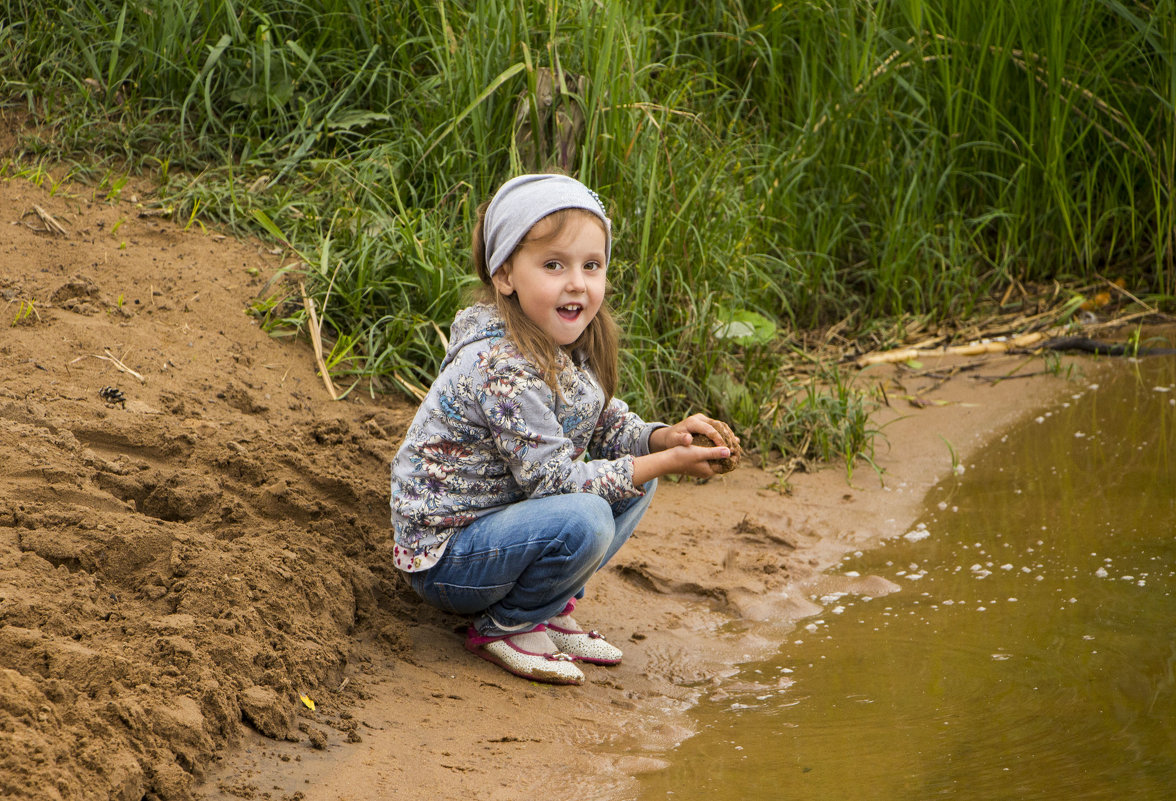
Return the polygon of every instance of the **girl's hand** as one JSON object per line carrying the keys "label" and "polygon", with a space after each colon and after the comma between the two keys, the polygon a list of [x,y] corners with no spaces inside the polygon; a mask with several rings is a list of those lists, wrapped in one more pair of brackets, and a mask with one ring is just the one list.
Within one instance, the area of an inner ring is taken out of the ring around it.
{"label": "girl's hand", "polygon": [[[642,484],[650,479],[669,474],[677,474],[700,478],[709,478],[718,474],[712,461],[727,458],[732,454],[730,449],[714,426],[714,420],[702,414],[695,414],[672,426],[657,429],[650,436],[650,454],[635,459],[634,483]],[[691,445],[693,434],[701,434],[717,444],[713,448]]]}
{"label": "girl's hand", "polygon": [[[650,435],[649,443],[651,453],[677,446],[691,446],[693,434],[702,434],[714,442],[716,447],[726,447],[726,443],[714,425],[717,421],[699,412],[671,426],[657,429]],[[730,453],[720,456],[714,456],[710,458],[726,458]]]}
{"label": "girl's hand", "polygon": [[669,449],[667,453],[677,457],[677,466],[669,471],[679,474],[699,478],[710,478],[720,473],[716,468],[716,460],[728,458],[732,453],[727,446],[709,447],[686,445]]}

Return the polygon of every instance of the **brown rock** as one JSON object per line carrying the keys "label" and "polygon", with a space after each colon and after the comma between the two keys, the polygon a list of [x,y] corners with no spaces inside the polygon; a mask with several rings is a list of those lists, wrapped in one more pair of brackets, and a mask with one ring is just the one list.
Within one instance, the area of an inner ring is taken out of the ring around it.
{"label": "brown rock", "polygon": [[[731,456],[725,459],[713,460],[716,472],[721,473],[727,473],[733,471],[740,464],[743,453],[737,437],[728,425],[721,421],[715,421],[714,426],[731,452]],[[692,444],[696,446],[709,447],[716,447],[715,443],[709,437],[699,434],[693,434]]]}

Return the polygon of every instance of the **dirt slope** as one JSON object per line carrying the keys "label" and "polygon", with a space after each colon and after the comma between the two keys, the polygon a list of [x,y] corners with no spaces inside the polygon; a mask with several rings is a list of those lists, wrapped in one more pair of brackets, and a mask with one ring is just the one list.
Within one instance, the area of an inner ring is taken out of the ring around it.
{"label": "dirt slope", "polygon": [[0,182],[0,373],[0,789],[2,795],[42,797],[183,798],[214,752],[240,739],[242,720],[275,737],[302,738],[289,700],[312,690],[318,698],[341,684],[359,622],[397,642],[397,625],[382,618],[375,599],[389,589],[367,568],[372,542],[387,529],[387,464],[411,410],[393,400],[330,403],[302,345],[282,344],[263,333],[244,310],[278,265],[277,257],[218,235],[141,216],[129,190],[121,202],[108,202],[85,187],[64,185],[54,191],[17,177]]}

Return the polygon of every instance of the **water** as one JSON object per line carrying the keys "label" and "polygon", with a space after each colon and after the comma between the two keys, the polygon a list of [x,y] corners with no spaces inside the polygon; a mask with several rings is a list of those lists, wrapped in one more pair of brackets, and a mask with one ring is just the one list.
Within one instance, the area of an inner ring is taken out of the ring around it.
{"label": "water", "polygon": [[907,535],[846,560],[836,572],[882,575],[903,588],[882,598],[825,596],[822,614],[801,622],[776,660],[745,667],[735,692],[710,700],[697,710],[701,732],[674,752],[672,768],[643,778],[641,799],[790,799],[852,801],[947,798],[957,801],[1013,799],[1169,799],[1176,795],[1176,369],[1176,358],[1156,357],[1075,383],[1072,397],[993,444],[930,495],[926,513]]}

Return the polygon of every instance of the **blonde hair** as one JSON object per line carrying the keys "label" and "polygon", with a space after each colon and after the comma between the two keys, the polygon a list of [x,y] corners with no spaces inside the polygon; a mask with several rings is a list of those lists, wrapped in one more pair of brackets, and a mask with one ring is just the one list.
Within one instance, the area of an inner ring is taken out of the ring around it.
{"label": "blonde hair", "polygon": [[[579,349],[585,353],[589,368],[600,383],[607,401],[616,394],[618,379],[619,329],[605,299],[597,313],[577,340],[562,349],[523,312],[516,293],[504,296],[495,285],[488,270],[484,232],[484,217],[489,204],[488,200],[479,206],[472,239],[472,261],[474,270],[481,282],[474,292],[474,300],[494,304],[505,322],[507,335],[523,356],[532,361],[554,393],[562,396],[557,378],[566,363],[567,355]],[[550,231],[543,236],[543,240],[556,239],[573,215],[585,215],[600,224],[599,217],[583,209],[571,208],[557,211],[542,219],[551,221]],[[523,244],[540,240],[532,235],[538,226],[534,226],[503,265],[508,270],[514,255]]]}

